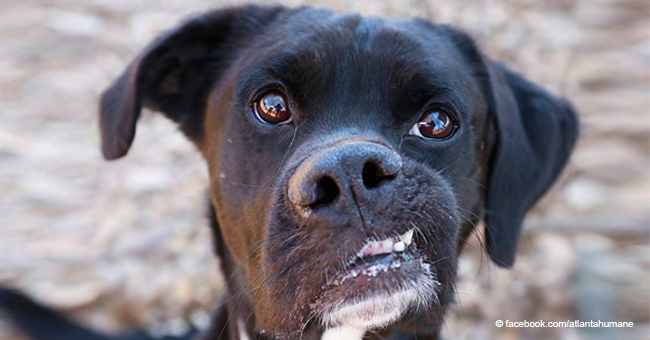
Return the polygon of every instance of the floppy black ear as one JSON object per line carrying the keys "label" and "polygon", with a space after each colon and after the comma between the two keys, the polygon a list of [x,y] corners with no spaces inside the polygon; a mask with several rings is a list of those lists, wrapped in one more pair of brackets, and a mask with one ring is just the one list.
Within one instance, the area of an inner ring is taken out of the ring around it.
{"label": "floppy black ear", "polygon": [[522,223],[526,213],[531,207],[551,186],[557,178],[566,164],[578,136],[578,119],[576,113],[568,102],[549,93],[506,68],[503,64],[487,61],[490,91],[488,98],[491,116],[495,120],[497,139],[490,163],[485,217],[487,250],[492,260],[501,267],[509,267],[513,265]]}
{"label": "floppy black ear", "polygon": [[200,142],[204,107],[206,98],[211,86],[239,49],[266,25],[274,20],[283,7],[275,7],[248,5],[208,12],[185,22],[157,39],[137,57],[123,73],[102,95],[100,105],[100,124],[102,147],[102,153],[106,159],[115,159],[126,155],[134,137],[136,122],[143,106],[159,111],[179,124],[181,130],[195,143]]}

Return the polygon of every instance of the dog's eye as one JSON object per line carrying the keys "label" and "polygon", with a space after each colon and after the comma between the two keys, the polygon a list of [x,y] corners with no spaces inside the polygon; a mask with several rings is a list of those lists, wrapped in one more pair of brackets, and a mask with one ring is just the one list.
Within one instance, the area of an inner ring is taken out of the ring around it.
{"label": "dog's eye", "polygon": [[253,108],[257,117],[264,123],[275,124],[282,124],[290,122],[291,118],[291,112],[288,105],[288,101],[285,94],[278,90],[271,90],[264,93],[258,100],[253,103]]}
{"label": "dog's eye", "polygon": [[457,128],[452,116],[443,110],[434,110],[425,115],[420,121],[413,126],[409,132],[410,135],[433,139],[444,139],[453,135]]}

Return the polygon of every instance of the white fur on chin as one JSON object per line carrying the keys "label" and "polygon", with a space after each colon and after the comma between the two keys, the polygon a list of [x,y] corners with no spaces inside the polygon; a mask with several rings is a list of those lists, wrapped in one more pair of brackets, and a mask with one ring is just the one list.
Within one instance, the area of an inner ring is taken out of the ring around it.
{"label": "white fur on chin", "polygon": [[250,340],[250,338],[247,333],[246,330],[244,322],[240,319],[238,319],[238,324],[239,336],[240,340]]}
{"label": "white fur on chin", "polygon": [[348,326],[340,326],[342,327],[331,328],[326,330],[323,334],[320,340],[361,340],[365,334],[365,330],[355,328]]}
{"label": "white fur on chin", "polygon": [[430,275],[422,275],[395,292],[379,294],[351,301],[344,301],[326,306],[321,313],[321,321],[328,328],[320,340],[346,340],[358,339],[354,337],[333,337],[343,331],[355,330],[361,334],[361,338],[366,330],[375,329],[385,327],[397,321],[411,308],[426,308],[432,301],[436,301],[439,282]]}

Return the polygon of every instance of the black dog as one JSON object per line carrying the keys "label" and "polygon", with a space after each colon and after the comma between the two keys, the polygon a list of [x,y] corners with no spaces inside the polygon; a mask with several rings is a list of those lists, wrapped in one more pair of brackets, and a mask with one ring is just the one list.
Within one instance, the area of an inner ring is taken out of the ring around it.
{"label": "black dog", "polygon": [[[143,106],[161,112],[176,123],[201,152],[209,166],[211,207],[216,248],[229,282],[205,339],[360,339],[364,336],[396,339],[437,339],[448,306],[452,303],[458,257],[464,241],[478,222],[484,220],[487,253],[498,266],[513,266],[523,216],[559,177],[577,138],[577,118],[571,106],[483,55],[469,36],[452,27],[423,20],[400,20],[344,15],[312,8],[246,6],[214,11],[189,20],[158,39],[138,57],[102,96],[100,118],[103,154],[108,160],[125,156],[134,138],[137,120]],[[5,293],[5,301],[20,298],[13,293]]]}

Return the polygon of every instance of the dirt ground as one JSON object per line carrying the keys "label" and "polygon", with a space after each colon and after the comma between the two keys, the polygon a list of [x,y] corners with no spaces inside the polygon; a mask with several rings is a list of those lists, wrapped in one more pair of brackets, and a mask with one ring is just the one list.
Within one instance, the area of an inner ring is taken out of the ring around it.
{"label": "dirt ground", "polygon": [[[204,214],[206,171],[200,156],[168,120],[152,113],[142,116],[134,146],[126,159],[107,164],[99,154],[96,116],[98,95],[149,40],[187,14],[237,1],[79,0],[0,0],[0,273],[0,284],[20,287],[41,300],[98,329],[115,331],[139,325],[159,334],[182,331],[186,320],[201,324],[223,285],[212,251]],[[403,17],[420,16],[461,26],[474,35],[488,52],[555,92],[571,99],[582,116],[582,138],[564,179],[528,219],[515,270],[503,270],[488,262],[478,247],[468,247],[460,263],[459,300],[444,330],[445,339],[647,339],[650,332],[650,256],[649,233],[650,199],[650,75],[649,2],[638,0],[487,0],[283,1],[290,5],[307,4],[372,15]],[[497,319],[516,321],[634,321],[634,328],[496,328]],[[20,340],[0,318],[0,339]]]}

